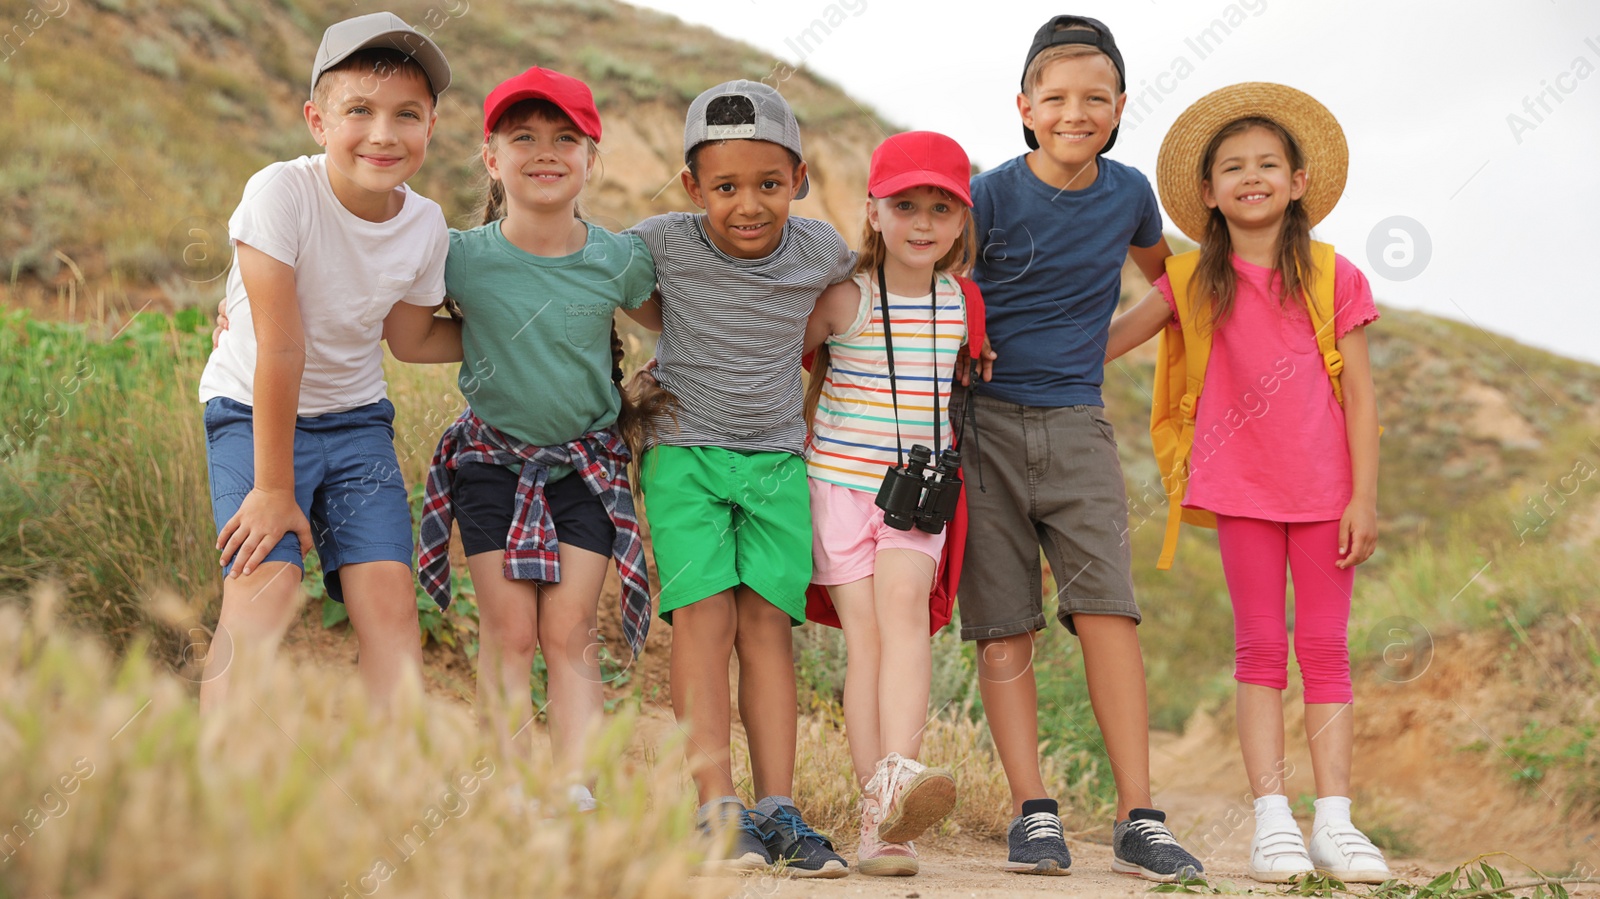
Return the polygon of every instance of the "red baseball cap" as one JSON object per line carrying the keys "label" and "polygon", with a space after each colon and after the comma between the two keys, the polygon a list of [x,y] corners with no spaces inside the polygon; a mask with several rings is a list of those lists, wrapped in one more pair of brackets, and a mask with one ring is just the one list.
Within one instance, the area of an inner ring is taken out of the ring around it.
{"label": "red baseball cap", "polygon": [[536,66],[499,84],[486,97],[484,105],[484,139],[488,139],[502,115],[515,103],[529,99],[544,99],[552,103],[568,116],[582,133],[598,143],[601,137],[601,121],[590,89],[583,81],[564,74]]}
{"label": "red baseball cap", "polygon": [[942,134],[926,131],[912,131],[891,136],[878,146],[871,158],[868,184],[869,194],[882,199],[911,187],[928,186],[946,190],[970,207],[972,203],[970,191],[971,166],[968,156],[955,140]]}

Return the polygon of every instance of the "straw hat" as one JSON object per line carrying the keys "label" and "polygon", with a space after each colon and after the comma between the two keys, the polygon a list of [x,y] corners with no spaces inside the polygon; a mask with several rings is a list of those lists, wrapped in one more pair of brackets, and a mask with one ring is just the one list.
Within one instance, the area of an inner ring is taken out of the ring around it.
{"label": "straw hat", "polygon": [[1301,201],[1313,226],[1325,218],[1339,200],[1347,177],[1348,149],[1342,129],[1329,110],[1309,95],[1288,86],[1264,82],[1248,82],[1225,87],[1200,98],[1177,118],[1163,141],[1158,157],[1157,182],[1162,203],[1174,224],[1193,241],[1202,240],[1210,211],[1203,201],[1197,172],[1208,142],[1224,126],[1244,117],[1262,117],[1279,123],[1296,139],[1304,154],[1309,183]]}

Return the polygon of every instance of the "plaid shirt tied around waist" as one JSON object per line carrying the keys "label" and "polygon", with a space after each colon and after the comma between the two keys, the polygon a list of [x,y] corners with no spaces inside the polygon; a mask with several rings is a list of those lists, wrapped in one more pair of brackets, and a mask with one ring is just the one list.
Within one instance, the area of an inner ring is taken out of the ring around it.
{"label": "plaid shirt tied around waist", "polygon": [[612,552],[622,583],[620,603],[623,632],[635,656],[643,649],[650,622],[650,595],[643,541],[630,489],[626,467],[631,455],[619,435],[609,429],[597,430],[560,446],[533,446],[511,437],[479,419],[470,407],[443,433],[428,472],[420,529],[418,567],[420,584],[441,608],[447,608],[451,600],[449,545],[453,512],[451,492],[454,471],[463,461],[507,465],[524,462],[515,497],[512,527],[507,536],[503,573],[508,579],[550,583],[560,582],[559,543],[544,492],[549,466],[571,465],[593,495],[599,497],[616,529]]}

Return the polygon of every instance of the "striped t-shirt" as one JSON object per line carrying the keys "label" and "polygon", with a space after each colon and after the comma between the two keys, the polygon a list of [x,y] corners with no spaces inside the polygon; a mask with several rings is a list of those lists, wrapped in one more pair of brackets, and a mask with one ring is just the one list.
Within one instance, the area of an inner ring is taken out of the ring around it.
{"label": "striped t-shirt", "polygon": [[650,217],[628,231],[641,237],[654,258],[664,328],[658,345],[656,378],[679,400],[675,418],[658,421],[656,443],[680,446],[714,446],[740,450],[802,453],[805,441],[801,356],[807,320],[822,290],[847,279],[856,259],[832,224],[789,216],[780,245],[769,256],[752,260],[731,257],[717,248],[706,234],[703,215],[675,212]]}
{"label": "striped t-shirt", "polygon": [[[856,321],[844,333],[828,339],[831,360],[814,421],[814,435],[806,455],[809,476],[852,489],[876,493],[887,469],[897,463],[896,421],[876,278],[865,273],[855,276],[863,297]],[[965,301],[953,277],[941,276],[937,286],[937,320],[928,295],[912,298],[889,294],[888,303],[894,354],[895,394],[898,398],[900,440],[907,453],[915,443],[934,448],[933,417],[939,414],[940,450],[951,445],[949,402],[955,360],[967,337]]]}

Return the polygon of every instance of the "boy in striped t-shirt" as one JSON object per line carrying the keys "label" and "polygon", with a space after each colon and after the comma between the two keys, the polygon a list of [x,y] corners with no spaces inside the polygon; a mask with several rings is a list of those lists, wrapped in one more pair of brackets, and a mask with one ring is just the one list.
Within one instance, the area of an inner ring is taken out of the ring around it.
{"label": "boy in striped t-shirt", "polygon": [[[808,317],[825,287],[848,279],[855,256],[828,223],[789,216],[789,204],[809,190],[797,123],[784,98],[765,84],[738,80],[714,87],[693,101],[686,120],[684,188],[704,214],[672,213],[649,218],[634,228],[655,258],[662,329],[654,377],[676,399],[674,415],[657,419],[641,462],[640,478],[661,586],[659,613],[673,625],[671,692],[675,714],[690,736],[687,753],[702,804],[698,822],[704,830],[732,836],[731,850],[720,863],[750,870],[781,862],[790,875],[836,877],[849,872],[830,842],[803,822],[792,799],[797,718],[795,678],[790,628],[804,621],[806,588],[811,578],[811,524],[803,452],[801,352]],[[757,807],[748,811],[737,797],[731,774],[729,658],[738,651],[741,714],[749,739]]]}

